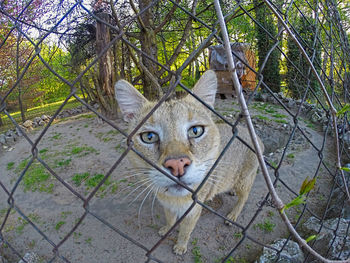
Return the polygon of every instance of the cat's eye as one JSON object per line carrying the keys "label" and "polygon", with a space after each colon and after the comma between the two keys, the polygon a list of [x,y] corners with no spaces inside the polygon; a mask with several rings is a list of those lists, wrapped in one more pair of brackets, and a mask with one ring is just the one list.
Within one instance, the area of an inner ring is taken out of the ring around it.
{"label": "cat's eye", "polygon": [[188,131],[188,137],[191,138],[197,138],[201,136],[204,132],[204,127],[202,126],[192,126]]}
{"label": "cat's eye", "polygon": [[141,140],[145,143],[150,144],[156,143],[159,139],[159,138],[158,134],[157,134],[153,132],[143,132],[145,133],[141,133],[140,138],[141,136]]}

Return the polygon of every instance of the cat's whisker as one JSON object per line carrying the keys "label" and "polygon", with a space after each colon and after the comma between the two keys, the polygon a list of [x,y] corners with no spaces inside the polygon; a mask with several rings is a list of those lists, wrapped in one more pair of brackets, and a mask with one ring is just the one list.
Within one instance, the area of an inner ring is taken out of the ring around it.
{"label": "cat's whisker", "polygon": [[129,204],[131,206],[144,192],[150,187],[154,185],[152,182],[151,184],[150,184],[137,195]]}
{"label": "cat's whisker", "polygon": [[135,177],[137,179],[138,178],[143,179],[143,177],[147,177],[149,175],[147,174],[141,173],[137,173],[123,178],[124,179],[129,179]]}
{"label": "cat's whisker", "polygon": [[138,220],[139,228],[141,228],[141,211],[144,203],[151,192],[152,192],[155,187],[154,185],[147,193],[141,203],[138,211]]}
{"label": "cat's whisker", "polygon": [[149,169],[136,169],[134,170],[128,170],[128,174],[139,173],[148,173],[152,171]]}
{"label": "cat's whisker", "polygon": [[118,193],[119,194],[120,194],[126,190],[127,190],[134,187],[140,185],[138,184],[145,182],[143,181],[149,180],[149,178],[146,178],[139,180],[135,182],[131,183],[131,184],[130,186],[130,182],[127,187],[122,188]]}
{"label": "cat's whisker", "polygon": [[122,201],[125,201],[130,195],[136,191],[141,187],[149,183],[150,181],[151,183],[151,179],[148,180],[144,182],[129,193],[128,194],[128,195],[124,197]]}
{"label": "cat's whisker", "polygon": [[152,201],[151,210],[151,214],[152,222],[155,223],[154,216],[154,206],[157,195],[160,188],[159,186],[154,193],[154,196]]}

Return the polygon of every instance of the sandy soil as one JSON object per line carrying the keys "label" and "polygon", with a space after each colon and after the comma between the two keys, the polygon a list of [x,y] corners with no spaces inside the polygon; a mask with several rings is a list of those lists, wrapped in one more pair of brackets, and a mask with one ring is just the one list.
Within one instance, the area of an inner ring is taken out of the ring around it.
{"label": "sandy soil", "polygon": [[[125,234],[148,249],[152,248],[160,238],[157,233],[159,228],[165,223],[161,206],[156,201],[152,210],[153,196],[149,195],[145,200],[139,218],[138,213],[146,193],[136,188],[127,160],[123,160],[112,173],[107,182],[91,199],[88,205],[84,207],[84,202],[65,187],[63,182],[69,185],[84,198],[88,198],[96,185],[107,172],[115,165],[125,148],[125,138],[108,124],[99,122],[91,113],[78,116],[61,120],[50,127],[38,145],[39,156],[64,181],[61,182],[52,176],[45,176],[46,172],[42,165],[36,162],[32,166],[31,177],[26,174],[14,193],[15,206],[25,215],[29,217],[35,226],[42,231],[42,235],[30,224],[25,221],[20,213],[12,209],[4,227],[3,236],[22,255],[29,251],[37,253],[44,263],[56,257],[52,247],[61,243],[70,231],[75,231],[58,249],[58,255],[72,262],[146,262],[146,251],[121,236],[117,231]],[[205,210],[191,236],[188,252],[183,256],[175,256],[172,252],[176,234],[175,232],[157,248],[153,255],[163,262],[218,262],[243,240],[232,255],[236,262],[253,262],[261,251],[263,247],[243,235],[240,228],[235,226],[226,226],[221,218]],[[264,206],[252,222],[260,203],[268,193],[263,177],[259,172],[249,198],[238,220],[242,228],[249,226],[246,235],[265,245],[278,238],[289,236],[276,210],[270,206]],[[319,164],[318,154],[305,139],[294,140],[277,175],[270,170],[272,179],[278,176],[285,184],[278,182],[275,187],[285,203],[295,197],[287,190],[286,186],[297,193],[306,176],[313,177]],[[0,180],[8,191],[12,190],[31,155],[31,145],[22,138],[8,149],[0,149]],[[330,177],[321,164],[316,187],[312,192],[308,201],[308,208],[317,214],[321,214],[325,205],[325,198],[329,192]],[[208,204],[219,213],[223,215],[227,214],[235,201],[235,197],[228,194],[221,194]],[[218,102],[219,112],[231,119],[237,114],[237,106],[228,100]],[[306,127],[307,123],[301,122],[311,140],[317,147],[321,147],[323,140],[322,133]],[[0,186],[0,227],[4,219],[9,206],[7,202],[8,196]],[[324,156],[329,165],[334,162],[331,152],[333,148],[331,139],[326,139]],[[20,259],[7,247],[3,245],[0,250],[10,262],[16,262]],[[293,208],[287,211],[294,223],[298,217],[301,208]],[[266,153],[266,158],[278,164],[280,153]],[[41,134],[42,129],[29,133],[29,137],[34,140]],[[264,133],[264,123],[257,124],[260,134]],[[72,230],[81,217],[83,222],[76,229]],[[117,122],[118,126],[125,130],[125,124]],[[53,262],[65,262],[57,256]],[[302,216],[302,221],[307,220],[307,213]],[[254,114],[261,114],[258,109],[253,110]],[[278,123],[272,126],[277,127],[285,125]],[[291,122],[290,118],[286,117],[287,122]],[[280,114],[284,111],[277,109]],[[265,134],[266,139],[270,134]]]}

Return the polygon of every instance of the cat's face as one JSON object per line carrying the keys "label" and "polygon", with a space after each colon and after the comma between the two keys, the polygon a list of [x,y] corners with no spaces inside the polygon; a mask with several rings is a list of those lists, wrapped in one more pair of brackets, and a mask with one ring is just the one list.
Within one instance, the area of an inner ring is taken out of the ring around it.
{"label": "cat's face", "polygon": [[[173,177],[179,180],[184,184],[193,189],[199,185],[217,157],[220,145],[220,139],[219,132],[216,126],[212,121],[210,111],[191,96],[178,100],[171,100],[163,103],[136,133],[133,138],[134,147],[148,159]],[[153,108],[154,104],[149,102],[138,93],[131,89],[132,85],[126,86],[126,82],[122,82],[123,87],[116,85],[116,92],[118,101],[124,116],[129,116],[129,131],[133,130],[149,111]],[[189,194],[188,190],[179,185],[156,169],[146,163],[139,158],[132,158],[133,165],[138,168],[147,168],[145,173],[150,180],[150,187],[154,187],[154,191],[160,191],[166,194],[176,196],[183,196]],[[214,103],[216,88],[216,77],[214,72],[208,71],[199,81],[194,89],[194,93],[199,96],[210,105]],[[130,109],[123,108],[123,99],[118,98],[118,94],[122,93],[119,89],[129,90],[128,99],[134,101],[127,104],[135,107],[138,102],[140,105],[139,110],[131,112]],[[133,99],[133,95],[138,97]]]}

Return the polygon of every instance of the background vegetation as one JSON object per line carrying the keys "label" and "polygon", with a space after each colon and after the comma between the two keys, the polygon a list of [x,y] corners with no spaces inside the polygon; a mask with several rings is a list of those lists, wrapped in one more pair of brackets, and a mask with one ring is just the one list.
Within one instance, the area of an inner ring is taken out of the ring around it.
{"label": "background vegetation", "polygon": [[[71,93],[71,87],[66,83],[73,83],[79,95],[89,102],[97,102],[102,112],[113,119],[117,114],[117,106],[114,97],[113,83],[120,78],[127,79],[143,92],[147,98],[156,99],[166,91],[174,76],[165,69],[182,76],[182,83],[191,87],[203,72],[209,68],[209,46],[220,44],[220,39],[212,35],[212,28],[218,28],[214,7],[211,1],[174,1],[178,6],[169,1],[160,1],[155,4],[151,0],[125,1],[94,1],[90,4],[76,6],[73,12],[62,22],[58,22],[75,3],[60,1],[34,0],[24,13],[21,13],[26,3],[13,0],[1,2],[0,23],[0,95],[5,101],[8,112],[20,112],[22,122],[28,118],[28,109],[63,100]],[[300,99],[306,89],[310,90],[306,99],[315,103],[315,96],[319,91],[319,87],[306,62],[296,45],[286,33],[268,7],[261,0],[241,1],[238,9],[235,2],[223,0],[222,2],[232,42],[249,43],[257,61],[257,71],[261,72],[266,86],[274,92],[283,92],[294,99]],[[288,22],[294,33],[316,66],[317,70],[323,79],[332,79],[329,85],[341,86],[341,79],[348,79],[349,63],[343,60],[332,64],[330,54],[341,59],[344,48],[338,45],[330,51],[331,41],[340,41],[325,33],[340,29],[327,20],[327,15],[331,9],[315,0],[309,1],[298,0],[293,2],[277,0],[273,3],[286,13],[281,14]],[[346,36],[342,41],[348,42],[350,18],[346,14],[350,11],[349,2],[339,2],[337,7],[342,20],[341,29]],[[129,19],[149,5],[153,5],[139,16],[137,22],[128,23]],[[91,64],[107,45],[111,47],[99,60],[97,64]],[[0,112],[0,127],[7,117]],[[21,26],[12,21],[20,14]],[[196,19],[186,14],[183,10],[196,15]],[[76,79],[81,72],[85,72],[82,78]],[[54,32],[48,36],[49,29]],[[107,27],[104,23],[108,23],[112,27]],[[323,12],[315,12],[318,8]],[[124,35],[118,37],[123,30]]]}

